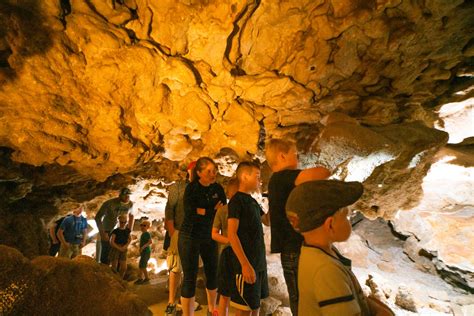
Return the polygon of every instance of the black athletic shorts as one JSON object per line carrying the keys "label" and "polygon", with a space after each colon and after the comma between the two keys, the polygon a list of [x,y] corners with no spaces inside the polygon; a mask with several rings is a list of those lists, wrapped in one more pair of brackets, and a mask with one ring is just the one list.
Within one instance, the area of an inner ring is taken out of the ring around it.
{"label": "black athletic shorts", "polygon": [[233,275],[231,260],[230,255],[231,257],[232,248],[229,246],[222,250],[219,260],[218,267],[218,293],[223,296],[230,297],[231,295],[232,281],[234,280]]}
{"label": "black athletic shorts", "polygon": [[259,309],[260,305],[260,300],[265,298],[269,296],[268,279],[266,270],[262,271],[256,273],[256,282],[253,284],[249,284],[244,282],[242,274],[235,274],[233,278],[234,280],[231,292],[231,306],[240,310],[246,310],[246,311]]}

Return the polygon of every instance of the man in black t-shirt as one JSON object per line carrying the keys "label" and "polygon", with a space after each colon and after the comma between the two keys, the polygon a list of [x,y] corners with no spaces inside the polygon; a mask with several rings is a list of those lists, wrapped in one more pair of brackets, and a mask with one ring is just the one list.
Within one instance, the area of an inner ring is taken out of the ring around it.
{"label": "man in black t-shirt", "polygon": [[293,189],[298,185],[308,181],[328,179],[330,173],[326,168],[318,167],[302,170],[297,169],[298,165],[298,155],[295,143],[287,140],[277,139],[272,139],[266,145],[265,154],[269,165],[273,172],[269,182],[268,189],[269,210],[271,226],[271,253],[281,253],[281,261],[285,280],[289,295],[291,312],[295,316],[298,314],[298,286],[297,282],[298,268],[298,262],[303,239],[301,235],[294,230],[286,216],[285,207],[288,197]]}
{"label": "man in black t-shirt", "polygon": [[238,310],[237,315],[259,315],[260,300],[269,296],[264,238],[261,218],[264,214],[261,208],[257,202],[250,194],[258,190],[260,183],[260,168],[252,162],[241,162],[236,171],[239,182],[239,190],[232,198],[229,203],[228,210],[228,237],[234,254],[232,257],[234,273],[236,282],[232,284],[231,293],[231,305]]}

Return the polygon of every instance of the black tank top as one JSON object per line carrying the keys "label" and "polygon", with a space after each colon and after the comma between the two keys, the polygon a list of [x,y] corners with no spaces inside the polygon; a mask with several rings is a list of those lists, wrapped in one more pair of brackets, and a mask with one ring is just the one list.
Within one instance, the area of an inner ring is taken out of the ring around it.
{"label": "black tank top", "polygon": [[271,225],[271,253],[292,252],[299,253],[303,241],[303,237],[293,229],[289,221],[286,216],[285,206],[288,198],[291,192],[295,187],[295,181],[301,171],[302,170],[281,170],[283,171],[276,172],[271,176],[268,187],[269,208]]}

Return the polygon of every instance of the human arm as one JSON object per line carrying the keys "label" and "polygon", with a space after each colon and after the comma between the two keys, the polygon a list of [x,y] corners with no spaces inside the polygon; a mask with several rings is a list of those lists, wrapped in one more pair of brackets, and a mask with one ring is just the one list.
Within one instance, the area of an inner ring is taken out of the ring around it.
{"label": "human arm", "polygon": [[140,248],[140,253],[144,251],[143,250],[149,246],[151,246],[153,242],[152,243],[152,239],[149,233],[148,234],[149,240],[141,247]]}
{"label": "human arm", "polygon": [[103,219],[107,211],[108,207],[108,201],[104,202],[97,213],[95,217],[95,221],[102,241],[110,240],[109,239],[110,236],[104,231],[103,224]]}
{"label": "human arm", "polygon": [[66,246],[64,247],[69,247],[69,243],[65,241],[65,240],[63,232],[64,232],[63,228],[60,228],[58,231],[58,238],[62,245]]}
{"label": "human arm", "polygon": [[216,241],[225,245],[229,243],[229,239],[220,233],[220,229],[213,227],[212,230],[212,239]]}
{"label": "human arm", "polygon": [[110,243],[111,247],[115,248],[121,251],[121,246],[119,245],[115,242],[116,234],[115,234],[112,232],[110,236]]}
{"label": "human arm", "polygon": [[212,232],[212,239],[216,241],[225,245],[229,243],[229,239],[221,233],[224,225],[223,221],[227,221],[227,210],[222,209],[218,209],[216,214],[214,218]]}
{"label": "human arm", "polygon": [[132,207],[131,207],[128,214],[128,227],[131,231],[133,229],[134,221],[134,215],[132,213]]}
{"label": "human arm", "polygon": [[121,250],[123,252],[127,250],[129,245],[130,244],[132,239],[130,234],[129,234],[127,242],[125,245],[122,245]]}
{"label": "human arm", "polygon": [[[327,263],[318,268],[313,275],[309,275],[311,286],[313,292],[311,296],[315,299],[314,304],[320,307],[321,314],[325,316],[334,315],[361,315],[363,308],[359,303],[357,296],[353,291],[353,281],[345,267],[332,263]],[[311,260],[312,258],[307,257],[302,259],[305,260]],[[307,265],[309,262],[302,262],[303,266]],[[309,279],[306,279],[305,284]]]}
{"label": "human arm", "polygon": [[269,212],[265,213],[261,216],[262,225],[263,223],[266,226],[270,226],[270,216]]}
{"label": "human arm", "polygon": [[49,233],[52,243],[55,244],[59,243],[59,241],[56,235],[56,232],[55,232],[57,225],[57,223],[53,223],[51,227],[49,229]]}
{"label": "human arm", "polygon": [[233,251],[237,257],[241,266],[242,270],[242,274],[245,282],[250,284],[254,284],[256,280],[256,274],[247,257],[243,249],[239,238],[237,234],[238,229],[239,225],[239,219],[235,218],[228,218],[228,238]]}
{"label": "human arm", "polygon": [[179,183],[177,182],[170,186],[169,189],[167,202],[165,208],[165,229],[167,230],[170,237],[174,234],[175,228],[174,224],[175,212],[179,199]]}
{"label": "human arm", "polygon": [[83,229],[82,234],[83,238],[81,243],[81,247],[84,247],[86,244],[87,240],[87,236],[88,230],[86,225],[86,228]]}
{"label": "human arm", "polygon": [[310,181],[319,180],[323,180],[327,179],[330,175],[330,174],[329,170],[323,167],[315,167],[313,168],[305,169],[300,172],[295,180],[295,185],[299,185],[306,182]]}

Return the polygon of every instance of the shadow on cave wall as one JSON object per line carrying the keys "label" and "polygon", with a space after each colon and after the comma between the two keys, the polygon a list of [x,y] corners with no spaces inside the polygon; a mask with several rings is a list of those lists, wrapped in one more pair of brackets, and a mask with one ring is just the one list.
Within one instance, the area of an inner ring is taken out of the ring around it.
{"label": "shadow on cave wall", "polygon": [[4,83],[15,79],[17,70],[21,68],[24,58],[35,55],[43,54],[49,50],[52,45],[52,30],[47,25],[46,21],[47,17],[42,14],[40,6],[40,0],[21,0],[17,1],[9,0],[2,0],[0,3],[0,86]]}

